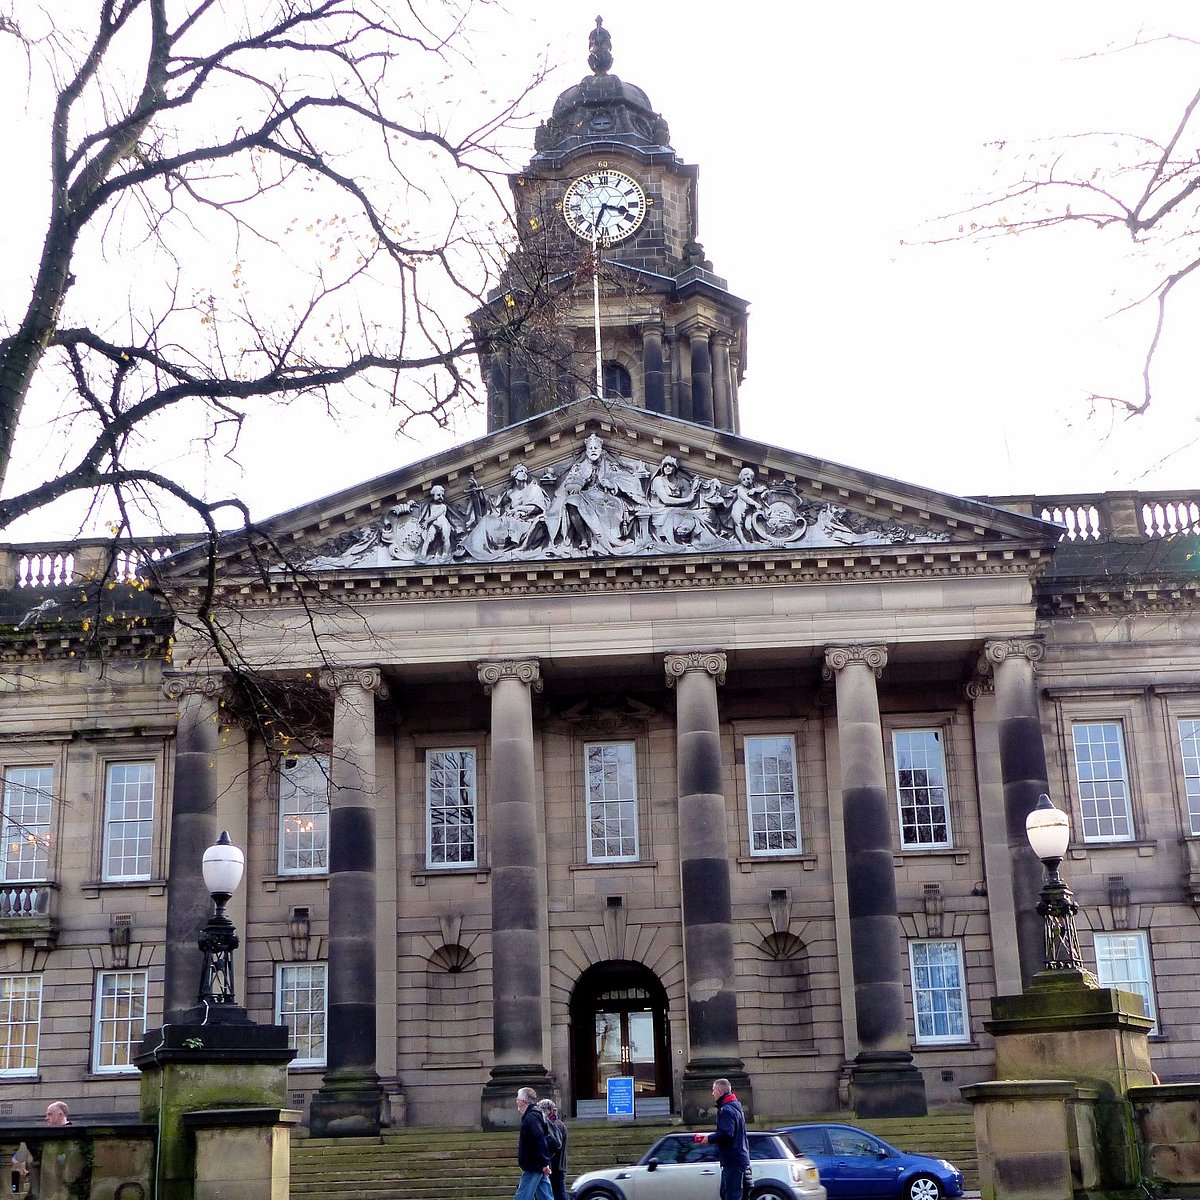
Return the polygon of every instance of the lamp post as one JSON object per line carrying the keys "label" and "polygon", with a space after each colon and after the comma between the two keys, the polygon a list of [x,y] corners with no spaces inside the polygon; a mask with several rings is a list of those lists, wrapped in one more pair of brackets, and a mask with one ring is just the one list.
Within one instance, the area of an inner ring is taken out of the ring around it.
{"label": "lamp post", "polygon": [[1051,802],[1048,795],[1042,794],[1026,820],[1026,831],[1029,844],[1044,866],[1046,873],[1036,910],[1044,923],[1044,965],[1047,972],[1071,971],[1084,973],[1075,918],[1079,908],[1071,890],[1061,877],[1058,870],[1066,851],[1070,835],[1069,818]]}
{"label": "lamp post", "polygon": [[204,1006],[236,1006],[233,973],[233,951],[240,945],[234,924],[226,914],[225,907],[242,880],[244,868],[244,852],[231,843],[227,832],[222,831],[217,841],[205,851],[202,860],[203,878],[215,904],[215,910],[198,941],[204,960],[198,1000]]}

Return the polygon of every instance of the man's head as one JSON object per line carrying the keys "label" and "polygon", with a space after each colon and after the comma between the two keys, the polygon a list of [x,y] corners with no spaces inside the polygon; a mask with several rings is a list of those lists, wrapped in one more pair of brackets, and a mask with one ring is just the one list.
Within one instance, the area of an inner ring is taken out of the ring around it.
{"label": "man's head", "polygon": [[715,1099],[719,1099],[731,1092],[731,1085],[729,1080],[725,1078],[715,1080],[712,1086],[712,1094]]}
{"label": "man's head", "polygon": [[49,1125],[66,1125],[69,1121],[69,1110],[66,1102],[56,1101],[49,1104],[46,1110],[45,1123]]}
{"label": "man's head", "polygon": [[530,1105],[537,1102],[537,1098],[535,1090],[530,1087],[522,1087],[517,1094],[516,1102],[519,1112],[523,1114]]}

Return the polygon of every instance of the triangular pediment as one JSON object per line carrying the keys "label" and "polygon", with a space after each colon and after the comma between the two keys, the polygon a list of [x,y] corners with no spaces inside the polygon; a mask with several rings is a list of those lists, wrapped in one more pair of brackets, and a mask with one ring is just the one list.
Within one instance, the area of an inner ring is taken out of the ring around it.
{"label": "triangular pediment", "polygon": [[[548,412],[268,521],[264,541],[278,547],[279,570],[301,569],[305,574],[394,573],[456,567],[486,571],[489,567],[605,560],[689,559],[866,551],[889,553],[999,546],[1051,547],[1060,531],[1045,522],[968,499],[953,497],[641,409],[591,399]],[[227,547],[224,566],[233,570],[252,551],[246,543]],[[179,556],[174,571],[189,574],[187,554]]]}

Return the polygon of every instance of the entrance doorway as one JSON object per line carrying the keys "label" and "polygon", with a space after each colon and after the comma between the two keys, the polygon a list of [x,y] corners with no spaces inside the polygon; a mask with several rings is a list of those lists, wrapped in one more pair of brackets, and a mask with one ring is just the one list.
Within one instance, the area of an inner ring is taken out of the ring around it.
{"label": "entrance doorway", "polygon": [[579,978],[570,1003],[574,1113],[578,1116],[580,1103],[589,1108],[606,1097],[606,1080],[615,1076],[628,1076],[634,1079],[635,1104],[657,1099],[656,1107],[670,1111],[671,1083],[670,1050],[666,992],[655,975],[642,965],[629,962],[607,962],[592,966]]}

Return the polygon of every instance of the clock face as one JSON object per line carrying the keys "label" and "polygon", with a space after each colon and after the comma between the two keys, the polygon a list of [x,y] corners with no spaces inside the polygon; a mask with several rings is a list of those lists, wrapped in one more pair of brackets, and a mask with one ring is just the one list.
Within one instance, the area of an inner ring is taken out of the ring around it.
{"label": "clock face", "polygon": [[623,240],[639,228],[645,216],[646,196],[640,184],[628,175],[608,168],[598,168],[573,180],[567,189],[562,202],[563,215],[569,228],[579,237],[590,242],[594,239],[600,244],[607,245]]}

